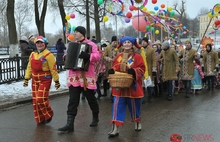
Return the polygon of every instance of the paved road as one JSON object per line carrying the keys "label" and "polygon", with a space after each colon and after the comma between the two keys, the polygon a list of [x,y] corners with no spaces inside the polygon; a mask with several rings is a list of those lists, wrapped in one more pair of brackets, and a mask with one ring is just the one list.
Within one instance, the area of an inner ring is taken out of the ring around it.
{"label": "paved road", "polygon": [[66,112],[68,99],[68,95],[64,95],[50,99],[55,114],[51,123],[44,126],[36,126],[33,116],[32,103],[26,103],[6,109],[0,110],[0,142],[169,142],[169,138],[172,133],[180,133],[183,137],[183,142],[220,142],[220,99],[219,90],[215,90],[214,92],[209,92],[205,90],[198,94],[193,94],[190,99],[185,98],[183,92],[178,95],[173,97],[173,101],[170,102],[164,99],[165,95],[160,98],[155,98],[149,103],[143,104],[142,109],[142,131],[138,132],[134,131],[134,124],[130,122],[130,118],[128,112],[124,127],[119,127],[119,136],[114,138],[108,138],[108,133],[111,128],[110,122],[111,114],[111,106],[112,104],[108,96],[100,99],[99,101],[100,109],[100,121],[97,127],[93,128],[89,127],[92,118],[91,113],[86,100],[81,100],[79,107],[78,114],[75,120],[75,130],[73,133],[61,134],[57,131],[57,128],[62,127],[66,122]]}

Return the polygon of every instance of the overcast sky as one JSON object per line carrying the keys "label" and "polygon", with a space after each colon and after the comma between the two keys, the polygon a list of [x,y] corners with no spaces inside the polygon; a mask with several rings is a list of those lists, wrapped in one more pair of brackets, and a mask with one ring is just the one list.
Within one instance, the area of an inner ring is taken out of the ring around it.
{"label": "overcast sky", "polygon": [[[186,10],[190,17],[191,18],[195,18],[198,14],[201,8],[213,9],[212,8],[220,1],[216,0],[186,0]],[[56,21],[58,21],[54,24],[53,25],[51,20],[49,20],[51,16],[55,16],[54,15],[47,14],[46,19],[45,27],[45,31],[48,33],[54,33],[60,29],[62,29],[62,24],[60,16],[56,16],[57,17]],[[148,0],[148,4],[146,6],[149,11],[154,11],[154,7],[156,6],[160,7],[161,4],[165,4],[166,7],[172,7],[175,2],[177,1],[179,4],[180,5],[182,0],[157,0],[157,2],[156,4],[152,4],[152,0]],[[77,22],[80,20],[76,17],[80,17],[78,16],[75,17],[77,18],[69,20],[70,23],[75,26],[82,25],[82,26],[86,26],[86,22],[82,23]],[[128,9],[125,9],[124,13],[128,12]],[[109,21],[105,23],[108,24],[110,23],[110,20]],[[114,18],[110,16],[109,16],[109,19]],[[124,1],[126,0],[121,0]]]}

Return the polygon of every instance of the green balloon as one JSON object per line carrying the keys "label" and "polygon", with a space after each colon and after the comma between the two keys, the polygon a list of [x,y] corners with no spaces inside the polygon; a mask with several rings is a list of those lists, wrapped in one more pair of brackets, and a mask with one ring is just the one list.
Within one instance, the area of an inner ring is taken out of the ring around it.
{"label": "green balloon", "polygon": [[146,26],[146,30],[149,30],[150,28],[150,26]]}
{"label": "green balloon", "polygon": [[151,31],[154,31],[155,30],[154,27],[151,27]]}
{"label": "green balloon", "polygon": [[170,13],[170,16],[174,16],[175,14],[174,10],[173,12],[172,10]]}
{"label": "green balloon", "polygon": [[75,31],[76,27],[74,25],[72,28],[72,31]]}
{"label": "green balloon", "polygon": [[103,0],[99,0],[97,1],[98,5],[99,5],[103,4]]}

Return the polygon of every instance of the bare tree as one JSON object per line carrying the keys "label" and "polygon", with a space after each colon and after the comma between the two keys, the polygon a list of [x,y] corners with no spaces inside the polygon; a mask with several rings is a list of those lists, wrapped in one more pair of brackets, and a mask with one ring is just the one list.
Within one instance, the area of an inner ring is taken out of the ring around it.
{"label": "bare tree", "polygon": [[197,16],[198,18],[200,15],[207,14],[210,10],[208,8],[203,7],[203,8],[200,9]]}
{"label": "bare tree", "polygon": [[17,53],[18,54],[19,53],[18,46],[17,34],[15,21],[14,12],[14,8],[15,0],[8,0],[7,8],[6,12],[7,10],[7,18],[9,34],[9,47],[10,55],[8,56],[13,57],[15,57]]}
{"label": "bare tree", "polygon": [[[38,0],[34,0],[35,17],[35,21],[38,31],[39,35],[45,36],[44,26],[45,22],[45,18],[47,9],[47,6],[48,0],[43,0],[43,4],[42,2],[39,6],[38,4]],[[41,14],[40,16],[39,12],[39,9],[42,9]]]}
{"label": "bare tree", "polygon": [[33,15],[31,10],[30,6],[26,4],[25,0],[21,0],[23,1],[17,1],[15,4],[15,10],[16,12],[14,14],[15,16],[17,29],[18,33],[18,37],[20,37],[24,35],[26,35],[26,34],[28,30],[28,26],[26,26],[31,24]]}
{"label": "bare tree", "polygon": [[8,32],[7,18],[6,13],[7,1],[3,0],[1,0],[0,3],[0,12],[1,10],[0,17],[0,24],[1,22],[0,27],[0,45],[9,45]]}

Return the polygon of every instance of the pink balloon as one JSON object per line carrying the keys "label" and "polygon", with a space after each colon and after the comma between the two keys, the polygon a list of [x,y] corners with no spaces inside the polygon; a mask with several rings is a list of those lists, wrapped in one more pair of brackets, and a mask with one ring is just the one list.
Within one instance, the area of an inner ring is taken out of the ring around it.
{"label": "pink balloon", "polygon": [[70,14],[70,18],[75,18],[75,14]]}
{"label": "pink balloon", "polygon": [[129,10],[132,11],[133,11],[133,6],[131,6],[133,5],[129,6]]}
{"label": "pink balloon", "polygon": [[[146,26],[149,25],[149,22],[146,21],[144,16],[140,16],[139,15],[139,19],[138,16],[133,19],[132,20],[132,25],[134,28],[135,29],[139,31],[144,32],[146,31]],[[138,18],[139,20],[139,27],[138,24]]]}

